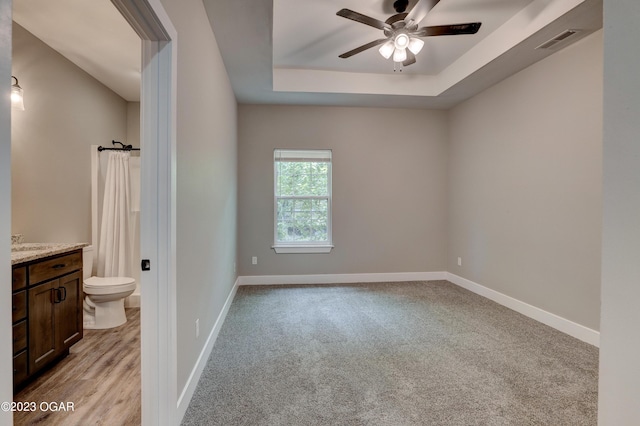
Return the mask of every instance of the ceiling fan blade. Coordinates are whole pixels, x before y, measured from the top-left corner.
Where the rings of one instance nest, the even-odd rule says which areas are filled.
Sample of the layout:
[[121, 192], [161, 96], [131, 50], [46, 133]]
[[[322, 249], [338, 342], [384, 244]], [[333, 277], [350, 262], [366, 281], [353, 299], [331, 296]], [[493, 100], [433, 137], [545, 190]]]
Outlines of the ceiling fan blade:
[[405, 19], [407, 21], [411, 20], [417, 24], [425, 18], [427, 14], [440, 0], [419, 0], [409, 13]]
[[420, 28], [412, 34], [419, 37], [436, 36], [450, 35], [469, 34], [473, 34], [477, 33], [481, 25], [480, 21], [473, 23], [468, 23], [462, 24], [448, 25], [424, 27]]
[[386, 23], [381, 21], [348, 9], [342, 9], [336, 13], [336, 15], [367, 25], [368, 25], [381, 30], [391, 30], [391, 26]]
[[407, 49], [406, 48], [407, 58], [407, 59], [401, 63], [405, 66], [405, 67], [413, 64], [416, 63], [416, 57], [414, 53]]
[[379, 39], [366, 44], [352, 50], [339, 55], [340, 58], [347, 58], [371, 48], [384, 43], [388, 41], [388, 40], [389, 39], [385, 38], [383, 39]]

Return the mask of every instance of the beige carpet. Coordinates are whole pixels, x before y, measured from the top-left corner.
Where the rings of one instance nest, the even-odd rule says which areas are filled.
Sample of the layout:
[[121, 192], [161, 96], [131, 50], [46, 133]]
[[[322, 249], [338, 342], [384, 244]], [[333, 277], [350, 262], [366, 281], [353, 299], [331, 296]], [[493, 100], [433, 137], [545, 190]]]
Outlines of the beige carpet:
[[445, 281], [308, 286], [240, 286], [183, 421], [185, 425], [590, 425], [596, 425], [598, 361], [597, 349]]

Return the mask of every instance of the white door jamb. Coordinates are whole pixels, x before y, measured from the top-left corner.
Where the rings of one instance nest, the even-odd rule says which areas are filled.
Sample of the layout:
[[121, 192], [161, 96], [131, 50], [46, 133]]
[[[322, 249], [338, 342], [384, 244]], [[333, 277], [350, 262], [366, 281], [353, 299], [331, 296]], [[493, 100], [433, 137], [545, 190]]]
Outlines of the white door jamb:
[[176, 171], [175, 167], [176, 139], [176, 83], [177, 33], [159, 0], [111, 0], [142, 39], [141, 135], [141, 258], [150, 260], [151, 269], [141, 273], [141, 325], [142, 425], [176, 424], [177, 398], [176, 282]]

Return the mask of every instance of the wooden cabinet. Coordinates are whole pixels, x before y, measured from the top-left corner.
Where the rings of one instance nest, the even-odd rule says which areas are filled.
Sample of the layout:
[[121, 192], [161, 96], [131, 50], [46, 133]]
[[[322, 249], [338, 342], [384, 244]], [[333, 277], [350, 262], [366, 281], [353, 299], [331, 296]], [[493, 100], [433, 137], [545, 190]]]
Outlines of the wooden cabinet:
[[70, 346], [79, 341], [83, 335], [82, 306], [83, 301], [82, 280], [82, 252], [79, 250], [73, 253], [50, 257], [14, 267], [13, 272], [14, 330], [14, 389], [18, 388], [28, 379], [46, 367], [68, 354]]
[[29, 289], [29, 339], [31, 343], [29, 347], [29, 373], [34, 373], [57, 357], [71, 346], [82, 338], [82, 293], [82, 276], [78, 271], [57, 279], [43, 283]]
[[27, 326], [27, 314], [26, 267], [14, 267], [12, 271], [12, 288], [13, 292], [12, 299], [13, 342], [13, 353], [14, 357], [13, 361], [14, 371], [13, 369], [14, 388], [20, 385], [26, 380], [28, 373], [27, 360], [28, 356], [27, 351], [27, 337], [28, 333]]
[[26, 287], [26, 267], [15, 267], [12, 271], [12, 289], [14, 292]]
[[55, 334], [55, 291], [57, 280], [35, 286], [29, 290], [29, 372], [34, 373], [53, 360], [57, 356], [57, 352]]
[[58, 342], [60, 346], [68, 348], [82, 338], [83, 334], [83, 313], [82, 306], [83, 302], [82, 279], [82, 272], [76, 272], [59, 279], [59, 288], [62, 293], [62, 299], [56, 306], [56, 329]]
[[27, 310], [27, 306], [26, 302], [27, 300], [26, 295], [26, 291], [22, 290], [13, 294], [12, 299], [12, 320], [14, 323], [26, 317]]

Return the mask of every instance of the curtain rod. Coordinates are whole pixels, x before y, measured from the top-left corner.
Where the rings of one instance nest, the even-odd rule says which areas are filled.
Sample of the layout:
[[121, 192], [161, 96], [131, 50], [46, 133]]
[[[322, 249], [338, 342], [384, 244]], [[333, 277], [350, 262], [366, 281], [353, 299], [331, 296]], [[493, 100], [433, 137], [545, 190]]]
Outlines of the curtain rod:
[[134, 149], [132, 145], [126, 145], [121, 142], [113, 140], [112, 141], [112, 145], [119, 144], [123, 147], [119, 148], [108, 148], [100, 146], [97, 148], [99, 152], [107, 150], [110, 151], [140, 151], [140, 148], [135, 148]]

